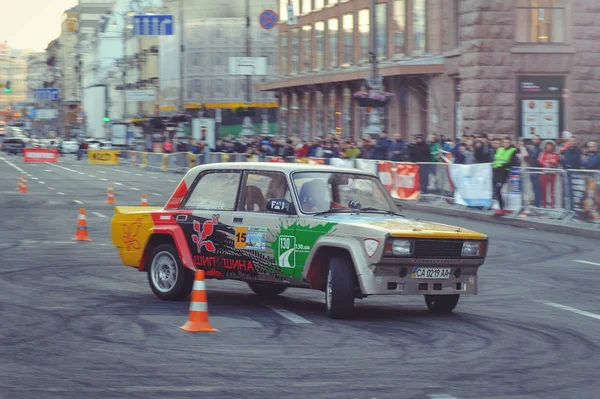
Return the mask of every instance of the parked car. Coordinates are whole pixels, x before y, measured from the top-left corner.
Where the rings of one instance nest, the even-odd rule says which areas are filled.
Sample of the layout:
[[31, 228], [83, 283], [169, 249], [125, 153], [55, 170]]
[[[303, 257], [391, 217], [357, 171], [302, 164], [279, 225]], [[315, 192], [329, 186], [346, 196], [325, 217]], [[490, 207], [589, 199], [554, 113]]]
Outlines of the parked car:
[[22, 153], [23, 148], [30, 147], [30, 139], [23, 137], [10, 137], [4, 139], [2, 143], [2, 151], [8, 153], [6, 154], [18, 155]]
[[194, 269], [204, 269], [208, 278], [242, 280], [257, 294], [265, 296], [279, 295], [291, 287], [316, 289], [325, 292], [327, 315], [333, 318], [352, 318], [355, 299], [376, 295], [424, 295], [427, 307], [434, 312], [447, 313], [453, 311], [461, 295], [477, 295], [478, 268], [484, 263], [487, 251], [487, 235], [453, 226], [410, 220], [401, 215], [389, 193], [374, 174], [357, 170], [313, 165], [258, 163], [223, 163], [198, 166], [189, 170], [164, 208], [132, 207], [116, 207], [111, 226], [112, 239], [124, 264], [147, 273], [151, 289], [159, 299], [178, 300], [188, 296], [192, 288]]
[[71, 140], [67, 140], [69, 141], [63, 141], [62, 144], [62, 153], [67, 154], [72, 154], [76, 153], [79, 148], [79, 144], [77, 141]]

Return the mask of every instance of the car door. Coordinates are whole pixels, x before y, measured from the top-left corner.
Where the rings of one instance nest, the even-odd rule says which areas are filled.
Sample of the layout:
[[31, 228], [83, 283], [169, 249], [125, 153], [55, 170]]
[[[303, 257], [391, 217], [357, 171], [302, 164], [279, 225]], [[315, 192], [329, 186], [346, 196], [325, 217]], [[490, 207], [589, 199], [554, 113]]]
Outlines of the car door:
[[233, 220], [235, 228], [235, 250], [250, 262], [256, 271], [256, 279], [261, 281], [280, 282], [295, 284], [301, 276], [297, 276], [294, 252], [295, 232], [298, 216], [294, 214], [270, 211], [266, 208], [269, 199], [285, 199], [291, 203], [291, 197], [288, 182], [285, 174], [281, 172], [265, 171], [250, 171], [244, 173], [236, 211]]
[[238, 192], [242, 175], [242, 170], [215, 170], [205, 172], [200, 174], [190, 188], [190, 192], [179, 210], [175, 212], [176, 221], [182, 227], [196, 267], [205, 270], [210, 277], [225, 278], [237, 278], [233, 265], [240, 265], [234, 251], [234, 237], [233, 216], [238, 196]]

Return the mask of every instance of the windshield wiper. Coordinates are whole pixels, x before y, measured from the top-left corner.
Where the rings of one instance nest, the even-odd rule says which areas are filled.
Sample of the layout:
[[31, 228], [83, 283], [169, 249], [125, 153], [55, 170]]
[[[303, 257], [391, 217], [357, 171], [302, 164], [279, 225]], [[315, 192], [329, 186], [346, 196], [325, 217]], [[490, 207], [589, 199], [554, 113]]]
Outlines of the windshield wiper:
[[351, 213], [358, 212], [358, 210], [347, 208], [331, 208], [327, 210], [319, 212], [313, 214], [313, 216], [317, 216], [326, 214], [331, 213], [344, 213], [349, 212]]
[[361, 208], [360, 211], [363, 212], [382, 213], [389, 215], [391, 215], [405, 217], [404, 215], [393, 211], [389, 210], [380, 209], [372, 207], [367, 207], [365, 208]]

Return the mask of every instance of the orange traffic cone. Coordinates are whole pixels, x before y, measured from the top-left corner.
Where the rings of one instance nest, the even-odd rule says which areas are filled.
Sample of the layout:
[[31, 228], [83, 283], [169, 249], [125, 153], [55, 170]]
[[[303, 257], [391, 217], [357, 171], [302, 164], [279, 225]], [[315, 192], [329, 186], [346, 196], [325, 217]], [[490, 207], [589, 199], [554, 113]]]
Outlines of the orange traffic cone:
[[148, 206], [148, 204], [147, 195], [143, 194], [141, 194], [141, 206]]
[[189, 311], [189, 317], [187, 322], [182, 326], [180, 328], [185, 331], [190, 332], [217, 332], [218, 330], [211, 325], [208, 319], [208, 315], [206, 289], [204, 280], [205, 276], [204, 270], [196, 270], [195, 275], [191, 299]]
[[109, 184], [108, 187], [107, 192], [107, 196], [106, 203], [109, 204], [115, 204], [114, 193], [112, 184]]
[[22, 175], [18, 180], [17, 190], [22, 193], [25, 193], [27, 189], [27, 184], [25, 179]]
[[81, 208], [79, 214], [78, 218], [76, 231], [73, 240], [76, 241], [91, 241], [88, 234], [87, 227], [86, 212], [84, 208]]

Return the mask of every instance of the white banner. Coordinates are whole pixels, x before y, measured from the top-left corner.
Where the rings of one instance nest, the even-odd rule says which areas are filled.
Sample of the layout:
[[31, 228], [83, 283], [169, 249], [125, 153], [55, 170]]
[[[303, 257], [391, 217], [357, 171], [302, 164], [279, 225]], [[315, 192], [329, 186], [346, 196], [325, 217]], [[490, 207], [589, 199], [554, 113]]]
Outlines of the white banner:
[[377, 174], [378, 170], [378, 166], [377, 161], [371, 160], [360, 159], [356, 159], [356, 168], [365, 171], [375, 174]]
[[126, 102], [135, 102], [154, 101], [156, 98], [156, 89], [150, 88], [151, 89], [128, 90], [125, 91]]
[[471, 165], [449, 164], [449, 172], [451, 181], [455, 188], [455, 195], [454, 200], [457, 205], [464, 205], [472, 207], [488, 207], [492, 205], [493, 191], [492, 169], [491, 164], [477, 164]]
[[330, 165], [333, 166], [347, 168], [353, 168], [355, 167], [355, 163], [353, 159], [349, 159], [331, 158], [330, 161]]

